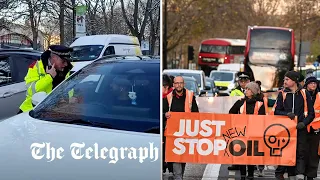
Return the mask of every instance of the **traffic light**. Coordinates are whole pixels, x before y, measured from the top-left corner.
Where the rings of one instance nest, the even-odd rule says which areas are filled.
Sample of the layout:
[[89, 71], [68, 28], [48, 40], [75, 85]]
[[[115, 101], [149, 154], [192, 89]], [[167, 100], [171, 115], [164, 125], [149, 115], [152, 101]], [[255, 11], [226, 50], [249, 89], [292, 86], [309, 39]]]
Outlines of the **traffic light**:
[[188, 49], [188, 60], [194, 60], [194, 50], [193, 46], [190, 46], [189, 44]]

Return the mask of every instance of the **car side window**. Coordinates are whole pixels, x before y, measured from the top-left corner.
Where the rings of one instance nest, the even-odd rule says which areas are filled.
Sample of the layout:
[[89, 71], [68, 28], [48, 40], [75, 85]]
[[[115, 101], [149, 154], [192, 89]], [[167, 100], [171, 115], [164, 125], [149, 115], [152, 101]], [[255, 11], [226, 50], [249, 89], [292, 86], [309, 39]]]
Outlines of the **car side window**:
[[41, 57], [39, 56], [32, 55], [26, 54], [15, 54], [12, 56], [13, 64], [13, 68], [12, 78], [13, 82], [17, 83], [22, 82], [24, 81], [24, 77], [25, 77], [28, 71], [29, 66], [35, 61], [36, 61]]
[[104, 56], [111, 55], [115, 54], [115, 51], [114, 46], [108, 46], [105, 51], [104, 54]]
[[0, 86], [4, 86], [12, 83], [12, 78], [11, 71], [12, 73], [12, 68], [10, 64], [10, 57], [6, 55], [0, 55]]

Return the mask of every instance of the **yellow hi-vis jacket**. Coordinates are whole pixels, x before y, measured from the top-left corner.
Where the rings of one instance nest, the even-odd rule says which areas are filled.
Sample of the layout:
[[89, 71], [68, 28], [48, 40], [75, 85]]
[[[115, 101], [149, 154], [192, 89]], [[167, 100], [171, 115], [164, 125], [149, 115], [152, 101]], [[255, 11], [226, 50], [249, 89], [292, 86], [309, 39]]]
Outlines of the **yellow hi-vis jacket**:
[[[40, 92], [45, 92], [48, 94], [52, 91], [53, 83], [52, 85], [53, 79], [50, 74], [47, 74], [44, 67], [42, 60], [40, 59], [34, 63], [29, 66], [28, 72], [24, 79], [27, 87], [26, 95], [26, 99], [24, 101], [20, 106], [20, 108], [24, 113], [33, 109], [32, 101], [32, 97], [35, 93]], [[69, 71], [66, 76], [66, 78], [69, 77], [70, 73]]]

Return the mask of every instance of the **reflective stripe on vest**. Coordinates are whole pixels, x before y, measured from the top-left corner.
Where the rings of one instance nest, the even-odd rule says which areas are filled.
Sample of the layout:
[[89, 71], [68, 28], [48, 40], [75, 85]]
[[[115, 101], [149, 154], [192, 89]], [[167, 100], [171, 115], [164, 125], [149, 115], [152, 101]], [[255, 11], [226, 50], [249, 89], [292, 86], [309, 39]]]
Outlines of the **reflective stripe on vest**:
[[[258, 115], [259, 110], [260, 108], [263, 104], [263, 102], [257, 101], [256, 101], [254, 109], [254, 113], [252, 114], [257, 115]], [[246, 114], [246, 102], [245, 100], [243, 104], [240, 108], [240, 114]]]
[[[308, 114], [308, 110], [306, 96], [306, 91], [305, 89], [301, 89], [300, 91], [303, 97], [304, 101], [304, 112], [305, 118]], [[275, 110], [278, 99], [277, 99], [273, 107], [271, 113], [270, 111], [270, 115], [274, 115]], [[283, 104], [286, 98], [287, 92], [284, 92], [282, 89], [281, 94], [282, 92]]]
[[[186, 93], [185, 108], [184, 107], [185, 111], [186, 112], [191, 112], [192, 104], [193, 96], [193, 92], [190, 91], [186, 89]], [[169, 112], [171, 111], [171, 107], [172, 103], [173, 95], [172, 96], [173, 91], [167, 95], [167, 97], [169, 108]]]
[[315, 117], [313, 120], [307, 127], [308, 132], [310, 132], [310, 127], [311, 127], [316, 130], [317, 129], [319, 129], [320, 127], [320, 92], [318, 92], [316, 98], [314, 105]]

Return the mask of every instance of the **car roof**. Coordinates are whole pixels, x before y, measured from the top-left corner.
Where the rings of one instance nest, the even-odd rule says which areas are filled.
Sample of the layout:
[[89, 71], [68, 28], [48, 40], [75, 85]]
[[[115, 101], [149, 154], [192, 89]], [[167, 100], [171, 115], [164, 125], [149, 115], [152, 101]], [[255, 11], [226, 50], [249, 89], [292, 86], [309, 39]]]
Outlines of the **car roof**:
[[185, 73], [189, 73], [202, 74], [203, 71], [201, 70], [197, 70], [183, 69], [165, 69], [164, 72], [175, 72], [180, 73], [178, 72]]
[[226, 71], [220, 70], [222, 71], [218, 70], [220, 71], [214, 70], [210, 72], [211, 75], [211, 72], [218, 72], [229, 73], [236, 74], [238, 72], [234, 71]]
[[38, 53], [42, 54], [43, 52], [35, 50], [25, 49], [1, 49], [0, 47], [0, 53], [14, 52], [23, 53]]
[[197, 82], [196, 81], [196, 79], [195, 78], [186, 76], [182, 76], [184, 80], [193, 81]]

